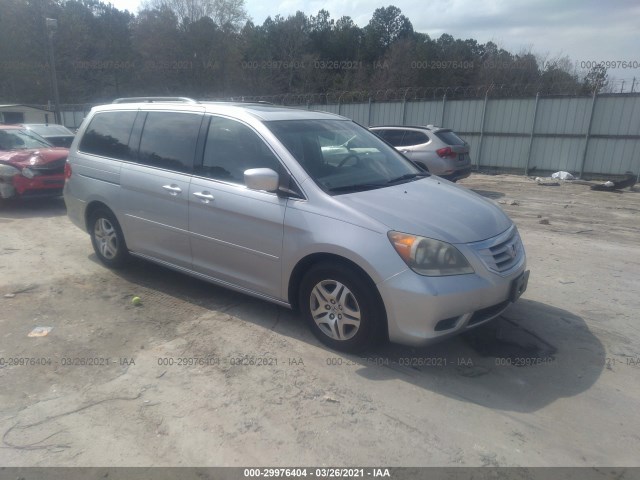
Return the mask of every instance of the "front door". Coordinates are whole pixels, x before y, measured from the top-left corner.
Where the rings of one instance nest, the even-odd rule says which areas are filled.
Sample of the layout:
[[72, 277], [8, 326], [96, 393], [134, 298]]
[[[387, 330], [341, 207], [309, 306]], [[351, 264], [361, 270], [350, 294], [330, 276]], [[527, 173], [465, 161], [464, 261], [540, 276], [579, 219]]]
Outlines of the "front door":
[[277, 157], [259, 135], [244, 123], [221, 117], [211, 116], [202, 163], [196, 166], [189, 190], [189, 220], [194, 270], [237, 287], [274, 298], [281, 298], [281, 264], [284, 218], [287, 200], [271, 192], [249, 190], [244, 183], [244, 171], [251, 168], [271, 168], [280, 173], [282, 168]]

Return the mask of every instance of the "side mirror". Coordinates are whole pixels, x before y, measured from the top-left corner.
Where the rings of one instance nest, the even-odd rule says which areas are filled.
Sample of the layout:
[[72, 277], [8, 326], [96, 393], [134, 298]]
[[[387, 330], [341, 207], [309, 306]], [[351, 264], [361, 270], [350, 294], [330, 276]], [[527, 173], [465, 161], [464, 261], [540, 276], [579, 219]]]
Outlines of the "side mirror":
[[269, 192], [274, 192], [278, 190], [279, 182], [279, 174], [270, 168], [256, 168], [254, 169], [249, 169], [244, 171], [244, 175], [245, 185], [249, 188], [255, 190], [263, 190]]

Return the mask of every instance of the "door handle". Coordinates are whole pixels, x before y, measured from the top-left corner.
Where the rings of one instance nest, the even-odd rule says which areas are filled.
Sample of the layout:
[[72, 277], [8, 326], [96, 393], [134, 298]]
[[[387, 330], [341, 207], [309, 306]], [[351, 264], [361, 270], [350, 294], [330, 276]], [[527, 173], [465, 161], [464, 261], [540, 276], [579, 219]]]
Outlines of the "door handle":
[[213, 200], [214, 200], [214, 196], [210, 193], [207, 191], [203, 192], [193, 192], [193, 195], [202, 200], [203, 203], [208, 203]]
[[181, 188], [178, 186], [174, 184], [170, 185], [163, 185], [162, 188], [168, 191], [171, 195], [176, 196], [177, 194], [182, 192]]

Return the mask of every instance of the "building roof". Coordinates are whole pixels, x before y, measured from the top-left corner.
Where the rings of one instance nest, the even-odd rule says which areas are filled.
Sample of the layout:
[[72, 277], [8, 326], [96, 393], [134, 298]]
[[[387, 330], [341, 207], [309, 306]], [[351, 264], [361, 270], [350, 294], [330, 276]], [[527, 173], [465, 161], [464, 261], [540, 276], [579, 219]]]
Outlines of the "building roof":
[[33, 106], [24, 104], [3, 104], [5, 105], [0, 105], [0, 109], [6, 108], [23, 107], [38, 110], [45, 111], [47, 112], [51, 110], [49, 110], [38, 107]]

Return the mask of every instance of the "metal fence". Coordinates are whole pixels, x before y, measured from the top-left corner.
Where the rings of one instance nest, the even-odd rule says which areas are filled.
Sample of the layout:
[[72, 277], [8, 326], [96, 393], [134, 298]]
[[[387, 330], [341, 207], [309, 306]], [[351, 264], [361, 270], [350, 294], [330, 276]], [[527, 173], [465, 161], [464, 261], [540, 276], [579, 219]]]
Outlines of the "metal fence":
[[477, 168], [493, 168], [526, 172], [535, 171], [568, 171], [581, 176], [592, 174], [618, 175], [630, 171], [638, 174], [640, 170], [640, 94], [605, 94], [586, 97], [548, 97], [537, 95], [531, 98], [514, 98], [448, 99], [446, 95], [437, 100], [401, 101], [379, 103], [371, 100], [357, 103], [309, 104], [306, 108], [335, 113], [348, 117], [363, 125], [438, 125], [453, 129], [470, 144], [472, 161]]
[[[478, 169], [492, 168], [527, 173], [565, 170], [584, 177], [593, 174], [618, 175], [630, 171], [640, 175], [640, 93], [604, 94], [589, 96], [552, 96], [538, 95], [522, 98], [495, 98], [487, 94], [479, 98], [450, 98], [444, 90], [440, 98], [419, 99], [407, 94], [393, 101], [377, 101], [375, 96], [340, 95], [320, 98], [306, 95], [306, 108], [340, 114], [366, 126], [381, 125], [439, 125], [453, 129], [470, 144], [472, 161]], [[63, 106], [62, 118], [67, 126], [77, 128], [91, 105]], [[242, 100], [256, 100], [245, 96]]]

